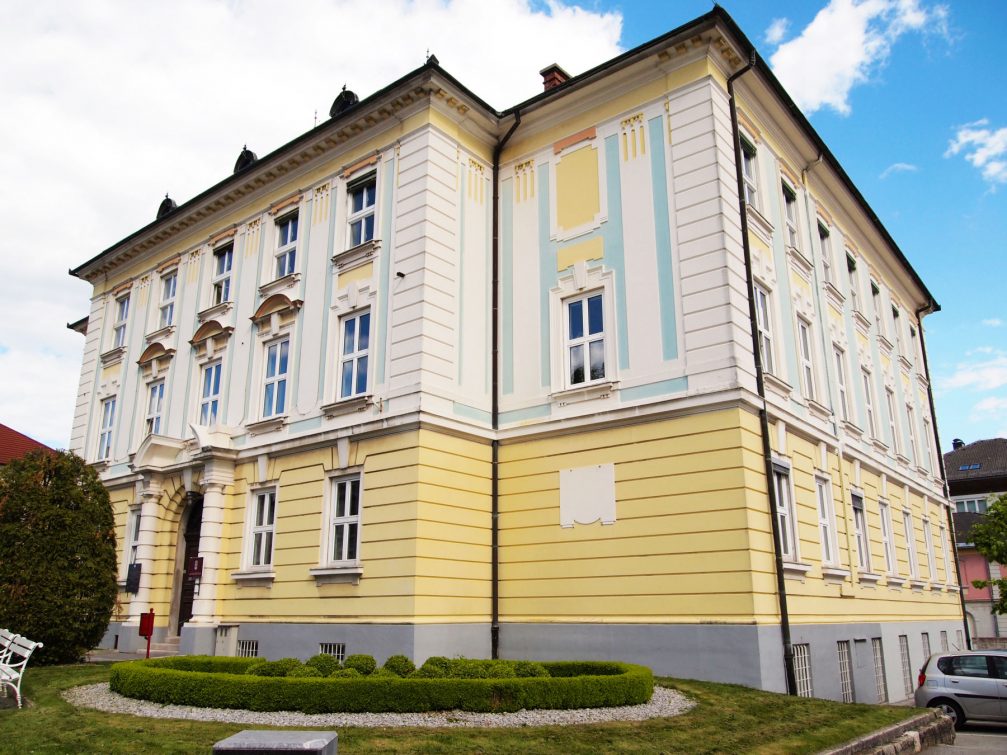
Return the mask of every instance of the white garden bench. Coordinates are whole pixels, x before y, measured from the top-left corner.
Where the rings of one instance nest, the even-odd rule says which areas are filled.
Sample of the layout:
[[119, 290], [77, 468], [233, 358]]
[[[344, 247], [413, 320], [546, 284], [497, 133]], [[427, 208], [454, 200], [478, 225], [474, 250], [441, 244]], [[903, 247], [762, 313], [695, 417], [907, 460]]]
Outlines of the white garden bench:
[[44, 647], [42, 642], [33, 642], [19, 635], [11, 633], [7, 630], [0, 630], [0, 688], [5, 689], [9, 686], [14, 690], [18, 708], [21, 708], [21, 697], [20, 688], [25, 668], [32, 653], [38, 648]]

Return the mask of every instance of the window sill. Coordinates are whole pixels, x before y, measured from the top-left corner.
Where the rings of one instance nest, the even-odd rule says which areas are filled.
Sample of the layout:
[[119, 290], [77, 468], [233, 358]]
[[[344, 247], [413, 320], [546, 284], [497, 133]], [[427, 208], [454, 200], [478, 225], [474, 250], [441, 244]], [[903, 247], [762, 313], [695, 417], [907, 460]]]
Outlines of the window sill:
[[886, 584], [890, 589], [901, 590], [901, 588], [905, 586], [907, 579], [894, 575], [888, 575], [886, 579]]
[[842, 425], [847, 432], [848, 433], [857, 437], [863, 437], [863, 430], [858, 426], [852, 422], [845, 420], [842, 421]]
[[370, 394], [343, 399], [327, 404], [321, 406], [320, 408], [326, 417], [335, 417], [365, 410], [374, 404], [374, 397]]
[[810, 411], [820, 419], [826, 420], [832, 416], [832, 411], [827, 407], [821, 404], [817, 401], [809, 398], [810, 399], [806, 399], [807, 405]]
[[827, 297], [838, 309], [842, 310], [843, 305], [845, 302], [845, 297], [841, 291], [830, 281], [826, 281], [825, 285], [825, 289]]
[[813, 270], [813, 264], [801, 250], [791, 245], [787, 245], [786, 249], [790, 258], [795, 264], [795, 268], [805, 279], [810, 281]]
[[331, 261], [338, 272], [346, 272], [363, 265], [372, 260], [380, 250], [381, 243], [379, 239], [373, 239], [333, 255]]
[[244, 571], [231, 572], [231, 578], [241, 587], [271, 586], [275, 577], [275, 573], [271, 570], [267, 571], [263, 570], [248, 570]]
[[927, 585], [926, 581], [918, 579], [912, 579], [908, 581], [912, 590], [916, 591], [921, 592], [925, 589]]
[[869, 333], [871, 322], [860, 310], [855, 310], [853, 319], [858, 329], [865, 335]]
[[217, 318], [225, 314], [233, 308], [234, 304], [232, 301], [225, 301], [205, 308], [197, 313], [197, 320], [201, 323]]
[[909, 458], [900, 452], [896, 452], [895, 455], [896, 459], [904, 466], [910, 466], [910, 462]]
[[783, 569], [785, 578], [790, 579], [799, 580], [803, 582], [805, 577], [812, 567], [810, 564], [798, 562], [785, 562], [783, 564]]
[[821, 568], [821, 573], [823, 578], [826, 582], [835, 583], [845, 581], [850, 575], [850, 570], [839, 567], [824, 565]]
[[904, 354], [900, 353], [898, 360], [903, 369], [908, 372], [911, 372], [914, 366], [912, 363]]
[[273, 431], [280, 428], [287, 422], [287, 415], [279, 415], [251, 423], [246, 423], [245, 428], [250, 434], [255, 435]]
[[876, 573], [858, 571], [857, 573], [858, 581], [862, 584], [873, 587], [877, 585], [881, 578], [881, 575]]
[[294, 287], [301, 280], [301, 273], [295, 272], [266, 283], [259, 286], [259, 292], [262, 297], [266, 298], [274, 294]]
[[326, 584], [358, 584], [363, 572], [362, 564], [353, 566], [333, 567], [320, 567], [309, 569], [309, 574], [313, 576], [318, 586]]
[[746, 208], [749, 220], [749, 228], [757, 234], [767, 245], [771, 245], [774, 228], [770, 222], [755, 206], [746, 203]]
[[122, 346], [114, 347], [100, 354], [99, 359], [103, 367], [111, 366], [122, 361], [122, 359], [126, 351], [126, 346]]
[[145, 339], [148, 344], [155, 342], [163, 342], [175, 333], [175, 325], [167, 325], [149, 333], [145, 337]]
[[892, 342], [888, 340], [887, 336], [880, 332], [877, 336], [878, 343], [882, 353], [889, 356], [892, 354], [893, 348]]
[[929, 381], [925, 375], [921, 372], [916, 372], [916, 378], [921, 387], [925, 389], [929, 387]]
[[960, 592], [961, 588], [957, 585], [953, 584], [945, 584], [944, 589], [949, 592]]
[[581, 387], [566, 389], [552, 393], [550, 397], [560, 407], [584, 401], [608, 398], [617, 388], [617, 383], [613, 381], [608, 381], [597, 383], [592, 383]]
[[764, 372], [763, 377], [764, 383], [777, 394], [784, 398], [789, 398], [793, 390], [792, 386], [784, 380], [771, 373]]
[[876, 438], [872, 438], [872, 444], [877, 451], [887, 454], [889, 447], [885, 443], [881, 441]]

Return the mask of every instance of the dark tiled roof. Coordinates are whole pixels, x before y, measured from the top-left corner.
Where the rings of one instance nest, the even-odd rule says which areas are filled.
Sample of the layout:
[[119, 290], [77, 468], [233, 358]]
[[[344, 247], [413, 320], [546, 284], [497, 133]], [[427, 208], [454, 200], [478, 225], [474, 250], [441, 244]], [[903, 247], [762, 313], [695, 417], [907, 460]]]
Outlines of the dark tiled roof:
[[985, 514], [970, 512], [960, 512], [952, 514], [953, 521], [955, 529], [955, 538], [958, 544], [971, 543], [971, 529], [976, 523], [981, 521], [985, 518]]
[[[973, 442], [953, 451], [946, 453], [944, 457], [948, 482], [971, 480], [985, 478], [1007, 476], [1007, 438], [992, 438]], [[964, 467], [976, 467], [972, 469], [960, 469]]]
[[19, 458], [34, 450], [52, 450], [43, 444], [28, 437], [0, 423], [0, 466], [4, 465], [13, 459]]

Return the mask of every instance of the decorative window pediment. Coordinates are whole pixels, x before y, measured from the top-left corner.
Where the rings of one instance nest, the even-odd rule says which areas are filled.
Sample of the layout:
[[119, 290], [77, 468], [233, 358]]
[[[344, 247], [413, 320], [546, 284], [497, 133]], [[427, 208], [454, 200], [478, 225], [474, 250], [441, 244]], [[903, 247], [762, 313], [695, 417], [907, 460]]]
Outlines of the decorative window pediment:
[[165, 347], [161, 342], [154, 342], [149, 345], [141, 355], [137, 362], [141, 369], [145, 380], [151, 380], [155, 379], [167, 369], [175, 353], [175, 349]]
[[292, 300], [283, 294], [274, 294], [264, 300], [254, 314], [250, 318], [258, 329], [260, 337], [271, 337], [288, 328], [295, 322], [297, 313], [303, 304], [302, 300], [296, 299]]
[[196, 351], [197, 360], [201, 361], [212, 358], [223, 348], [234, 329], [231, 325], [222, 325], [218, 320], [209, 320], [199, 327], [189, 342]]

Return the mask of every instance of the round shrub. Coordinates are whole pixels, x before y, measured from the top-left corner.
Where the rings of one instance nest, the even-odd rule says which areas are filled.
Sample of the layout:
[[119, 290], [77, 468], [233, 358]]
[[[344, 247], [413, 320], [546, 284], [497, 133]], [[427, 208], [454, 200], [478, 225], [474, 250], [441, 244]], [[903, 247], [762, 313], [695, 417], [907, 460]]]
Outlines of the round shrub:
[[376, 669], [377, 665], [373, 656], [364, 654], [354, 654], [346, 657], [343, 663], [343, 668], [356, 669], [361, 675], [366, 676], [370, 674]]
[[316, 668], [320, 673], [324, 677], [330, 676], [332, 672], [340, 667], [339, 662], [333, 655], [327, 654], [318, 654], [308, 659], [304, 665]]
[[367, 677], [370, 678], [383, 677], [388, 678], [402, 678], [393, 671], [385, 667], [380, 667], [382, 668], [378, 668]]
[[415, 666], [411, 660], [405, 655], [392, 655], [385, 662], [383, 669], [389, 671], [395, 675], [401, 677], [407, 677], [415, 671]]
[[516, 661], [513, 663], [515, 675], [520, 678], [535, 677], [548, 677], [549, 673], [541, 663], [532, 661]]
[[291, 669], [286, 675], [286, 677], [314, 677], [321, 678], [322, 674], [318, 669], [311, 666], [304, 665]]
[[292, 670], [299, 668], [303, 665], [299, 659], [293, 658], [284, 658], [273, 661], [267, 661], [253, 665], [246, 672], [246, 674], [268, 677], [284, 677], [290, 674]]
[[450, 676], [451, 668], [451, 661], [445, 657], [433, 656], [426, 660], [423, 665], [412, 675], [419, 678], [444, 678]]
[[356, 668], [338, 668], [329, 675], [329, 678], [360, 678], [363, 676]]

